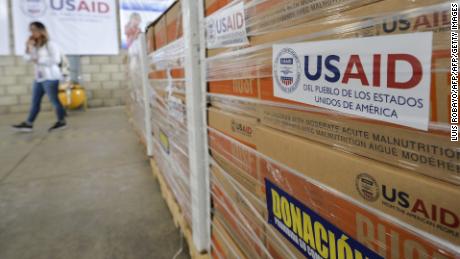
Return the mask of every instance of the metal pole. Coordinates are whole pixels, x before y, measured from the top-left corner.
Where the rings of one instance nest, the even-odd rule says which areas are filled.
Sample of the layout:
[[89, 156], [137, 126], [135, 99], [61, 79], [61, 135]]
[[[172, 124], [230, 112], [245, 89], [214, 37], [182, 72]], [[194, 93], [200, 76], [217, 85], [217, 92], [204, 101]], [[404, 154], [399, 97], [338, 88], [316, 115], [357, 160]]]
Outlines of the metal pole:
[[185, 66], [186, 98], [189, 153], [190, 179], [192, 218], [192, 230], [194, 243], [198, 251], [209, 251], [210, 245], [210, 199], [209, 172], [206, 118], [206, 84], [203, 77], [204, 45], [204, 34], [200, 24], [203, 13], [202, 1], [181, 0], [182, 7], [185, 54]]

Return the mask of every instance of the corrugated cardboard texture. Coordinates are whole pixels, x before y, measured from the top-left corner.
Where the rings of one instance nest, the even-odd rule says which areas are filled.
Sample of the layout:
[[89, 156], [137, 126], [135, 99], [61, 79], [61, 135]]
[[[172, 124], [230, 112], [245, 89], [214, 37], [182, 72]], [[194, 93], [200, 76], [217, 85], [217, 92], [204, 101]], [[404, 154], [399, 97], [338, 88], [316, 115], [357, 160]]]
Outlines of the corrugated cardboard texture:
[[217, 11], [223, 7], [231, 2], [231, 0], [205, 0], [205, 16], [208, 16]]
[[154, 26], [155, 30], [155, 45], [156, 49], [158, 49], [166, 45], [167, 43], [167, 36], [166, 21], [166, 17], [167, 16], [163, 15]]
[[[460, 254], [452, 250], [449, 250], [429, 238], [425, 235], [419, 235], [408, 229], [402, 226], [400, 221], [387, 218], [380, 214], [373, 213], [335, 193], [306, 179], [302, 176], [271, 161], [260, 158], [261, 164], [261, 174], [274, 185], [283, 190], [307, 207], [318, 216], [322, 218], [323, 223], [327, 221], [351, 237], [380, 255], [384, 258], [391, 259], [404, 258], [408, 259], [423, 258], [457, 258]], [[272, 233], [280, 233], [271, 224], [267, 229], [267, 236], [269, 248], [277, 247], [277, 254], [285, 256], [290, 251], [295, 253], [296, 248], [289, 246], [287, 250], [283, 248], [282, 243], [272, 239], [277, 236]], [[329, 241], [326, 246], [332, 249], [333, 242]], [[304, 231], [309, 221], [302, 223]], [[315, 170], [314, 165], [311, 170]], [[270, 192], [266, 195], [272, 195]]]
[[[265, 200], [264, 185], [263, 180], [259, 174], [257, 174], [257, 178], [254, 177], [247, 172], [240, 169], [233, 164], [228, 160], [218, 153], [213, 151], [212, 157], [225, 172], [241, 185], [241, 188], [262, 200]], [[253, 203], [254, 207], [259, 211], [262, 216], [265, 209], [260, 207], [257, 203]]]
[[336, 151], [327, 146], [309, 141], [274, 130], [263, 127], [258, 127], [257, 144], [258, 151], [291, 168], [365, 204], [381, 211], [415, 227], [458, 245], [460, 241], [459, 235], [460, 227], [460, 203], [458, 199], [460, 195], [460, 188], [454, 185], [446, 183], [427, 177], [380, 163], [358, 156]]
[[151, 53], [151, 52], [155, 51], [155, 33], [154, 26], [150, 26], [147, 30], [146, 34], [147, 44], [147, 53]]
[[248, 258], [258, 258], [263, 254], [259, 246], [258, 248], [258, 243], [264, 242], [264, 232], [261, 225], [256, 224], [253, 218], [244, 217], [237, 205], [225, 191], [216, 184], [212, 184], [214, 211], [214, 219], [219, 217], [219, 220], [241, 250]]
[[167, 42], [170, 43], [178, 39], [183, 36], [182, 14], [182, 10], [180, 1], [178, 2], [177, 2], [170, 8], [166, 14], [167, 37]]
[[220, 131], [233, 138], [249, 146], [254, 147], [256, 146], [255, 137], [257, 133], [257, 127], [258, 123], [257, 119], [245, 116], [234, 114], [221, 110], [213, 108], [208, 108], [208, 122], [209, 126]]
[[[400, 26], [400, 19], [405, 18], [406, 14], [397, 14], [402, 11], [420, 7], [424, 7], [446, 2], [443, 0], [425, 0], [421, 1], [399, 0], [384, 0], [369, 4], [370, 3], [364, 1], [359, 6], [359, 1], [349, 6], [335, 12], [336, 16], [331, 16], [331, 12], [318, 12], [317, 19], [312, 19], [307, 16], [305, 22], [295, 22], [290, 26], [286, 26], [281, 20], [280, 22], [284, 27], [280, 26], [282, 29], [275, 28], [260, 35], [249, 37], [250, 44], [244, 47], [249, 47], [267, 43], [274, 42], [300, 36], [333, 29], [342, 25], [355, 23], [370, 17], [387, 13], [394, 13], [395, 21], [395, 26], [392, 21], [385, 21], [385, 25], [388, 30], [383, 30], [383, 24], [368, 28], [361, 31], [357, 28], [355, 30], [351, 29], [349, 33], [339, 32], [340, 37], [356, 37], [359, 35], [379, 35], [387, 33], [394, 33], [413, 32], [414, 29], [431, 30], [436, 27], [440, 27], [445, 21], [441, 14], [430, 16], [418, 17], [414, 19], [410, 19], [413, 27], [403, 30], [404, 26]], [[208, 57], [212, 57], [221, 53], [239, 49], [240, 48], [222, 48], [218, 49], [212, 49], [207, 52]], [[439, 43], [448, 38], [439, 38]], [[314, 39], [321, 40], [330, 36]], [[344, 3], [337, 3], [338, 7]], [[330, 9], [332, 7], [325, 5]]]
[[259, 104], [258, 109], [262, 124], [315, 141], [330, 145], [342, 150], [412, 170], [426, 175], [457, 184], [460, 184], [460, 152], [456, 150], [459, 146], [451, 141], [447, 136], [403, 128], [396, 128], [386, 125], [380, 125], [364, 121], [360, 122], [344, 116], [333, 116], [325, 114], [282, 108]]
[[218, 258], [241, 259], [247, 258], [244, 255], [235, 243], [222, 225], [219, 218], [215, 217], [213, 220], [211, 237], [213, 246], [211, 253], [212, 258], [218, 259]]

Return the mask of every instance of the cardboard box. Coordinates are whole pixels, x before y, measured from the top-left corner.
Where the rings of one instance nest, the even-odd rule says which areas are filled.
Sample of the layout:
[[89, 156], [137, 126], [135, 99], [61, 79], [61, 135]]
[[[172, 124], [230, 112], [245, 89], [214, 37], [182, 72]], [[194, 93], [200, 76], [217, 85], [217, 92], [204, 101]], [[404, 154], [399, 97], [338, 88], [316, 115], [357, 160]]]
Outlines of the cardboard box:
[[[380, 163], [358, 156], [336, 151], [325, 145], [317, 144], [307, 140], [264, 127], [258, 127], [257, 146], [259, 152], [295, 170], [312, 179], [320, 182], [358, 201], [426, 232], [457, 245], [460, 245], [460, 204], [457, 200], [460, 195], [460, 189], [456, 186]], [[299, 190], [303, 189], [303, 183], [294, 182], [289, 183], [291, 190]], [[266, 169], [266, 165], [260, 165], [260, 172]], [[299, 197], [300, 193], [292, 192], [294, 196]]]
[[379, 161], [405, 168], [433, 177], [459, 185], [460, 181], [460, 152], [455, 150], [459, 147], [455, 142], [451, 142], [447, 136], [439, 134], [413, 130], [378, 124], [366, 121], [357, 121], [345, 116], [334, 116], [318, 113], [265, 105], [258, 106], [261, 123], [270, 127], [312, 140], [326, 144], [343, 151], [353, 153]]
[[[209, 131], [208, 135], [209, 139], [209, 144], [212, 157], [226, 170], [240, 176], [234, 178], [239, 180], [242, 185], [245, 185], [256, 182], [257, 183], [260, 178], [258, 171], [258, 158], [239, 142], [232, 141], [229, 137], [224, 137], [223, 134], [216, 131]], [[259, 185], [255, 185], [254, 188]]]
[[157, 50], [166, 45], [167, 43], [167, 34], [166, 21], [166, 17], [164, 14], [155, 24], [154, 26], [155, 30], [155, 46]]
[[[232, 163], [223, 156], [217, 152], [213, 152], [212, 157], [218, 165], [240, 185], [243, 190], [248, 192], [264, 201], [264, 183], [259, 173], [257, 175], [257, 179], [250, 174], [240, 169], [234, 164]], [[264, 209], [259, 207], [256, 202], [252, 205], [260, 210], [259, 211], [264, 211]], [[263, 213], [259, 213], [262, 215]]]
[[213, 218], [211, 238], [212, 244], [211, 257], [216, 259], [220, 258], [237, 259], [242, 259], [246, 258], [227, 232], [220, 221], [218, 217]]
[[212, 107], [214, 107], [220, 110], [223, 110], [231, 113], [254, 118], [258, 118], [257, 108], [257, 104], [251, 101], [235, 99], [228, 98], [228, 96], [216, 96], [212, 95], [207, 97]]
[[[374, 258], [382, 257], [387, 259], [398, 258], [414, 259], [419, 258], [458, 258], [460, 252], [452, 247], [448, 248], [444, 244], [436, 242], [426, 235], [419, 235], [402, 225], [399, 221], [371, 211], [359, 204], [352, 201], [347, 197], [320, 186], [289, 169], [267, 160], [261, 159], [261, 171], [272, 186], [267, 185], [267, 196], [271, 196], [272, 204], [267, 205], [270, 214], [276, 215], [276, 208], [283, 204], [283, 199], [288, 202], [292, 212], [299, 206], [305, 206], [301, 209], [303, 221], [300, 226], [302, 240], [314, 251], [321, 254], [317, 241], [322, 225], [330, 238], [323, 245], [330, 251], [335, 251], [339, 253], [338, 244], [340, 237], [347, 236], [351, 246], [355, 246], [357, 250], [363, 253], [363, 257]], [[276, 258], [286, 258], [288, 251], [295, 254], [302, 251], [294, 246], [296, 240], [282, 235], [286, 242], [279, 242], [281, 232], [273, 223], [267, 227], [267, 246], [272, 255]], [[294, 226], [297, 226], [297, 236], [299, 236], [299, 223], [291, 213], [292, 220], [290, 229], [296, 233]], [[278, 201], [274, 201], [273, 186], [276, 186], [276, 192], [280, 197]], [[280, 220], [285, 225], [290, 223], [281, 216]], [[315, 170], [314, 165], [311, 165], [311, 170]], [[328, 174], [331, 179], [336, 176]], [[306, 233], [314, 233], [313, 237]], [[352, 240], [358, 242], [352, 245]], [[322, 170], [323, 175], [328, 173]], [[295, 197], [291, 199], [286, 195]]]
[[321, 18], [328, 17], [331, 19], [330, 15], [345, 13], [348, 11], [380, 1], [381, 0], [344, 0], [338, 1], [316, 0], [311, 1], [295, 0], [285, 1], [269, 0], [261, 2], [246, 9], [246, 16], [248, 21], [246, 30], [249, 34], [254, 35], [265, 34], [281, 30], [301, 24], [309, 23]]
[[260, 80], [256, 79], [236, 79], [232, 80], [228, 80], [210, 81], [208, 82], [209, 92], [213, 93], [224, 94], [233, 93], [233, 95], [241, 97], [256, 98], [260, 98]]
[[[220, 109], [239, 114], [252, 117], [258, 117], [257, 107], [257, 103], [250, 100], [245, 100], [246, 98], [255, 99], [261, 98], [260, 93], [260, 80], [256, 79], [234, 79], [236, 80], [210, 81], [208, 83], [208, 92], [211, 93], [210, 100], [211, 105]], [[231, 98], [232, 95], [238, 98]], [[242, 99], [238, 97], [245, 97]]]
[[174, 147], [171, 143], [169, 151], [165, 149], [164, 144], [157, 140], [154, 140], [153, 145], [153, 152], [159, 169], [159, 173], [163, 176], [165, 182], [179, 206], [184, 217], [187, 223], [191, 227], [191, 199], [189, 177], [186, 176], [187, 172], [182, 171], [176, 160], [174, 156]]
[[[343, 125], [350, 123], [356, 128], [372, 128], [377, 131], [383, 128], [387, 132], [392, 131], [392, 136], [405, 136], [413, 140], [419, 141], [423, 140], [422, 145], [415, 150], [409, 148], [410, 153], [405, 152], [406, 159], [400, 159], [402, 155], [392, 155], [398, 151], [390, 150], [388, 144], [377, 147], [383, 154], [379, 151], [371, 152], [364, 150], [358, 151], [359, 147], [349, 151], [405, 168], [409, 167], [418, 172], [440, 179], [454, 183], [460, 183], [460, 164], [458, 151], [453, 150], [453, 146], [449, 141], [448, 131], [433, 127], [427, 132], [410, 129], [403, 126], [367, 119], [344, 117], [344, 114], [332, 113], [325, 109], [320, 108], [275, 97], [271, 75], [271, 50], [267, 49], [247, 53], [243, 55], [259, 57], [246, 60], [247, 66], [242, 68], [239, 64], [235, 64], [234, 74], [235, 78], [243, 78], [244, 74], [252, 79], [218, 80], [219, 66], [213, 66], [213, 61], [209, 64], [210, 70], [208, 74], [214, 76], [209, 84], [209, 89], [212, 94], [221, 96], [242, 97], [257, 104], [262, 121], [267, 125], [304, 137], [309, 137], [308, 130], [302, 121], [297, 121], [293, 124], [291, 120], [291, 114], [296, 113], [295, 119], [306, 120], [317, 115], [322, 117], [329, 122], [334, 121]], [[375, 26], [363, 26], [352, 29], [347, 33], [333, 34], [310, 40], [327, 39], [345, 37], [357, 37], [415, 32], [416, 31], [434, 31], [434, 50], [432, 58], [430, 120], [434, 124], [444, 125], [450, 121], [449, 99], [450, 93], [449, 57], [448, 34], [448, 16], [447, 9], [438, 7], [424, 9], [425, 13], [419, 11], [416, 15], [412, 12], [400, 13], [401, 19], [376, 21]], [[375, 15], [380, 10], [393, 11], [440, 3], [436, 0], [419, 2], [385, 0], [381, 2], [363, 7], [347, 12], [344, 17], [355, 15], [360, 18], [363, 14]], [[312, 30], [322, 31], [318, 26], [309, 24], [282, 31], [280, 37], [288, 41], [289, 37], [306, 34]], [[234, 58], [231, 54], [218, 62], [227, 65], [226, 75], [234, 73], [229, 71]], [[292, 110], [308, 110], [302, 114], [291, 110], [276, 108], [276, 106], [285, 107], [298, 107]], [[232, 84], [245, 85], [245, 91], [227, 86]], [[422, 148], [432, 144], [438, 147], [436, 151], [432, 149], [425, 152]], [[327, 142], [342, 149], [344, 143], [329, 141]], [[325, 143], [324, 138], [310, 135], [314, 140]], [[259, 43], [269, 42], [278, 38], [267, 38]], [[278, 37], [278, 34], [271, 34], [266, 37]], [[405, 29], [401, 24], [411, 25]], [[260, 114], [260, 110], [271, 111]], [[444, 153], [437, 155], [433, 152]], [[390, 151], [391, 155], [384, 155]], [[440, 151], [439, 147], [446, 151]]]
[[166, 15], [167, 37], [167, 42], [170, 43], [182, 37], [183, 33], [182, 16], [182, 12], [181, 3], [182, 2], [178, 1], [167, 11]]
[[[389, 33], [397, 33], [410, 32], [415, 29], [424, 31], [438, 27], [445, 22], [445, 13], [432, 15], [415, 17], [415, 19], [405, 19], [410, 13], [402, 11], [444, 3], [446, 2], [442, 0], [410, 1], [393, 0], [363, 1], [339, 1], [339, 3], [334, 2], [335, 8], [329, 5], [333, 2], [318, 0], [320, 1], [306, 2], [297, 5], [305, 5], [313, 15], [298, 17], [299, 8], [292, 8], [288, 5], [283, 5], [284, 11], [292, 15], [271, 15], [262, 11], [259, 15], [252, 15], [253, 20], [261, 19], [261, 22], [254, 22], [253, 28], [249, 25], [247, 29], [249, 32], [254, 31], [259, 33], [251, 33], [257, 35], [249, 37], [249, 45], [242, 47], [211, 49], [207, 51], [208, 58], [224, 53], [268, 43], [281, 41], [286, 43], [288, 39], [294, 39], [306, 35], [321, 32], [326, 35], [321, 38], [314, 39], [319, 40], [331, 37], [323, 32], [330, 30], [330, 34], [335, 33], [331, 30], [340, 26], [352, 24], [357, 25], [355, 29], [349, 27], [338, 30], [341, 38], [354, 37], [361, 35], [381, 35]], [[358, 23], [385, 13], [392, 14], [394, 21], [388, 21], [386, 16], [383, 23], [378, 24], [373, 28], [369, 27], [361, 32]], [[406, 26], [408, 23], [414, 26], [408, 29]], [[276, 13], [275, 9], [268, 11]], [[293, 3], [301, 1], [290, 1]], [[253, 13], [249, 9], [247, 12]], [[442, 38], [437, 42], [442, 42]], [[267, 4], [266, 1], [261, 4]], [[257, 8], [256, 4], [253, 8]]]
[[217, 11], [231, 2], [233, 1], [231, 0], [206, 0], [204, 1], [205, 7], [205, 17], [208, 16]]
[[154, 26], [149, 26], [147, 29], [146, 33], [147, 47], [147, 52], [148, 54], [155, 51], [155, 35]]
[[173, 169], [180, 169], [182, 175], [183, 174], [186, 180], [190, 178], [189, 159], [188, 154], [188, 150], [185, 150], [181, 147], [174, 143], [172, 144], [171, 155], [172, 160], [177, 166]]
[[[460, 254], [451, 248], [446, 247], [424, 235], [420, 236], [402, 225], [401, 221], [390, 218], [381, 213], [377, 214], [355, 201], [351, 201], [349, 197], [337, 193], [318, 185], [313, 181], [302, 176], [270, 159], [264, 158], [254, 150], [250, 150], [255, 156], [259, 156], [261, 177], [269, 181], [295, 198], [310, 210], [309, 216], [317, 221], [334, 233], [340, 232], [385, 258], [402, 258], [413, 259], [421, 257], [432, 258], [457, 258]], [[265, 210], [265, 215], [267, 219], [261, 222], [265, 228], [266, 248], [272, 258], [300, 258], [301, 252], [277, 229], [271, 224], [266, 224], [274, 204], [259, 207]], [[265, 195], [255, 198], [251, 203], [266, 203]], [[247, 206], [239, 206], [240, 211], [249, 211], [249, 216], [252, 210], [246, 210]], [[235, 198], [233, 205], [240, 203], [241, 199]], [[266, 196], [272, 193], [265, 188]], [[226, 172], [227, 178], [233, 174]], [[336, 241], [339, 239], [339, 235], [335, 235]], [[237, 145], [243, 145], [234, 140], [233, 140]], [[240, 191], [245, 197], [249, 195]], [[220, 179], [219, 183], [225, 181]], [[229, 189], [229, 187], [224, 187], [223, 189]], [[233, 192], [226, 192], [227, 195]], [[336, 177], [332, 174], [331, 178]], [[392, 238], [385, 238], [391, 236]]]
[[[251, 38], [251, 45], [258, 45], [266, 43], [289, 39], [318, 32], [330, 32], [321, 37], [317, 37], [312, 40], [330, 39], [332, 37], [346, 38], [351, 37], [405, 33], [410, 33], [416, 31], [434, 31], [437, 35], [434, 44], [434, 49], [438, 49], [437, 44], [442, 44], [445, 36], [441, 36], [449, 31], [441, 28], [446, 26], [449, 20], [448, 15], [445, 11], [439, 12], [439, 8], [429, 8], [433, 5], [446, 3], [442, 0], [407, 1], [395, 0], [385, 0], [365, 5], [342, 12], [337, 16], [327, 17], [280, 30], [275, 33], [273, 32], [257, 36]], [[427, 14], [418, 15], [418, 13], [407, 11], [416, 8], [425, 8]], [[375, 26], [368, 26], [358, 23], [370, 19], [375, 21]], [[330, 30], [344, 25], [349, 26], [347, 30], [339, 30], [339, 34], [336, 31]], [[380, 15], [388, 13], [392, 20]]]
[[223, 187], [221, 182], [213, 181], [211, 186], [212, 190], [212, 199], [214, 207], [214, 218], [220, 218], [223, 225], [232, 238], [244, 254], [249, 258], [261, 258], [263, 254], [264, 240], [265, 233], [263, 227], [263, 225], [259, 224], [255, 217], [248, 217], [245, 207], [240, 207], [241, 203], [237, 203], [237, 199], [241, 200], [241, 198], [235, 197], [231, 197], [231, 191], [227, 192], [228, 188]]
[[[262, 247], [265, 243], [265, 232], [264, 228], [265, 208], [260, 200], [263, 196], [262, 187], [262, 182], [257, 170], [257, 160], [246, 151], [241, 145], [255, 147], [255, 140], [257, 120], [253, 118], [234, 114], [211, 107], [208, 111], [208, 122], [210, 127], [209, 134], [209, 144], [213, 159], [219, 164], [213, 166], [211, 179], [213, 191], [213, 203], [217, 215], [221, 215], [223, 221], [228, 227], [230, 234], [248, 258], [261, 258], [264, 254]], [[256, 234], [258, 240], [253, 240]]]
[[257, 134], [257, 130], [258, 120], [255, 118], [234, 114], [226, 111], [213, 108], [208, 108], [208, 125], [213, 128], [220, 131], [229, 136], [248, 146], [252, 147], [256, 147], [255, 136]]
[[[347, 33], [336, 33], [332, 31], [325, 36], [312, 38], [308, 41], [330, 40], [341, 38], [352, 38], [381, 35], [392, 35], [404, 33], [411, 33], [421, 31], [433, 31], [434, 35], [432, 63], [431, 104], [430, 122], [439, 123], [448, 123], [450, 114], [449, 105], [446, 105], [450, 95], [449, 66], [450, 55], [448, 42], [449, 32], [447, 9], [433, 10], [428, 8], [427, 14], [410, 16], [411, 12], [399, 14], [410, 17], [400, 20], [395, 20], [390, 24], [404, 22], [412, 26], [403, 30], [399, 28], [390, 30], [386, 24], [390, 23], [383, 18], [379, 19], [375, 18], [376, 22], [374, 26], [367, 26], [363, 24], [355, 24], [355, 27], [348, 28]], [[308, 105], [275, 97], [273, 93], [272, 66], [272, 53], [271, 48], [267, 48], [248, 50], [244, 53], [230, 54], [208, 61], [209, 93], [220, 94], [255, 99], [272, 102], [312, 107]], [[328, 29], [315, 24], [302, 27], [297, 27], [277, 33], [269, 34], [266, 39], [262, 40], [257, 44], [266, 43], [282, 39], [284, 43], [299, 35], [307, 35], [313, 32], [323, 32]], [[375, 4], [369, 5], [350, 12], [358, 12], [359, 9], [366, 8], [363, 12], [371, 15], [377, 13], [380, 8], [388, 9], [384, 3], [396, 2], [390, 5], [396, 10], [403, 9], [403, 6], [415, 7], [411, 1], [387, 0]], [[439, 3], [438, 0], [424, 1], [421, 5]], [[244, 88], [230, 87], [233, 85], [244, 85]], [[334, 24], [326, 23], [330, 28], [334, 28]], [[222, 70], [223, 65], [226, 69]]]
[[[150, 72], [149, 73], [149, 79], [168, 79], [168, 74], [167, 70], [154, 70]], [[181, 79], [185, 78], [185, 72], [183, 68], [174, 68], [170, 70], [170, 74], [172, 79]]]
[[[300, 259], [306, 257], [296, 248], [283, 236], [278, 232], [274, 229], [270, 229], [270, 231], [267, 231], [266, 243], [267, 249], [270, 253], [271, 257], [275, 259], [293, 258]], [[273, 228], [270, 225], [269, 228]]]
[[[402, 20], [414, 26], [406, 30], [399, 30], [389, 31], [384, 28], [386, 24], [384, 20], [371, 27], [356, 28], [356, 30], [352, 30], [346, 34], [341, 33], [314, 39], [315, 40], [328, 40], [338, 38], [343, 38], [369, 36], [385, 35], [407, 33], [412, 33], [422, 31], [433, 31], [433, 48], [432, 59], [431, 106], [430, 121], [437, 123], [448, 123], [450, 119], [450, 114], [449, 107], [446, 103], [449, 97], [448, 85], [450, 84], [448, 72], [449, 70], [449, 50], [448, 39], [449, 35], [448, 28], [448, 13], [444, 10], [442, 11], [432, 11], [427, 14], [412, 17]], [[259, 83], [260, 95], [262, 100], [300, 105], [302, 104], [285, 100], [274, 96], [273, 91], [273, 84], [271, 76], [263, 78], [259, 78]], [[271, 64], [267, 67], [261, 68], [259, 72], [266, 74], [271, 68]], [[429, 24], [419, 27], [414, 27], [420, 21], [425, 21]], [[271, 57], [271, 52], [267, 57]]]
[[162, 144], [158, 140], [154, 140], [153, 144], [153, 148], [155, 156], [155, 160], [157, 163], [160, 172], [163, 176], [170, 189], [179, 202], [183, 204], [188, 207], [190, 206], [189, 201], [187, 205], [187, 200], [190, 200], [190, 192], [189, 183], [183, 179], [188, 179], [183, 177], [179, 177], [177, 176], [183, 174], [176, 166], [176, 163], [171, 154], [171, 150], [169, 153], [163, 148]]
[[266, 211], [263, 188], [262, 181], [254, 184], [259, 185], [259, 188], [253, 187], [249, 189], [245, 188], [246, 186], [242, 185], [235, 176], [235, 171], [226, 170], [218, 165], [212, 165], [211, 170], [212, 175], [211, 180], [212, 183], [217, 185], [233, 203], [242, 215], [249, 218], [248, 220], [256, 224], [255, 229], [260, 230], [264, 229], [263, 225], [265, 218]]
[[[261, 178], [256, 181], [252, 180], [249, 181], [241, 176], [248, 175], [235, 167], [224, 158], [221, 157], [217, 154], [213, 154], [214, 159], [225, 169], [225, 173], [217, 169], [212, 171], [214, 178], [221, 183], [225, 182], [223, 174], [233, 177], [237, 182], [241, 184], [239, 189], [240, 195], [231, 187], [223, 187], [224, 191], [236, 201], [236, 205], [244, 215], [255, 220], [251, 223], [258, 225], [257, 229], [263, 229], [265, 234], [263, 237], [265, 241], [266, 248], [271, 257], [276, 258], [303, 258], [304, 256], [279, 234], [266, 228], [271, 228], [267, 224], [267, 212], [265, 194], [263, 190], [265, 189], [263, 181]], [[242, 194], [247, 199], [253, 208], [257, 210], [258, 216], [254, 215], [254, 213], [242, 199], [238, 197]]]
[[173, 84], [171, 93], [171, 95], [167, 89], [167, 84], [163, 82], [155, 82], [154, 90], [156, 99], [154, 99], [158, 102], [161, 102], [162, 104], [167, 102], [170, 96], [173, 96], [173, 99], [177, 99], [179, 102], [184, 104], [186, 103], [186, 99], [185, 94], [180, 87], [182, 87], [182, 84]]
[[[321, 18], [328, 17], [327, 23], [331, 22], [330, 16], [339, 13], [345, 13], [349, 10], [351, 10], [377, 2], [382, 0], [343, 0], [339, 1], [317, 0], [310, 1], [296, 0], [283, 1], [275, 0], [270, 0], [266, 1], [262, 1], [256, 4], [245, 5], [246, 30], [249, 36], [249, 44], [246, 46], [242, 46], [231, 48], [227, 48], [209, 49], [207, 53], [211, 57], [221, 53], [243, 48], [260, 44], [258, 36], [277, 34], [288, 28], [295, 27], [302, 24], [311, 23]], [[317, 23], [320, 24], [326, 23], [323, 21]]]
[[[217, 154], [234, 167], [248, 174], [247, 179], [259, 179], [257, 157], [249, 152], [247, 147], [251, 147], [256, 148], [255, 142], [257, 120], [253, 118], [241, 116], [220, 111], [216, 109], [210, 108], [208, 111], [208, 123], [210, 128], [208, 131], [208, 143], [212, 155]], [[238, 143], [244, 143], [244, 146], [243, 146]]]

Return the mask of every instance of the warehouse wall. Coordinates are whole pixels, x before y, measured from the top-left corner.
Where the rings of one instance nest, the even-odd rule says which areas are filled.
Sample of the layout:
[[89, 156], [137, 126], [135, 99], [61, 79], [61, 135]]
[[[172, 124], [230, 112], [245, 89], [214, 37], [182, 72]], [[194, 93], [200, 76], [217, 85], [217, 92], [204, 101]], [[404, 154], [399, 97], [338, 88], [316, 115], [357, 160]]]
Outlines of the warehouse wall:
[[90, 96], [89, 103], [89, 107], [104, 107], [115, 106], [124, 104], [124, 99], [127, 81], [126, 78], [125, 65], [123, 64], [124, 54], [121, 54], [117, 56], [85, 56], [81, 58], [81, 79]]
[[[124, 104], [124, 93], [126, 86], [125, 74], [123, 62], [123, 54], [116, 56], [83, 56], [81, 59], [81, 74], [82, 84], [87, 90], [89, 100], [88, 107], [104, 107], [120, 105]], [[28, 111], [31, 100], [31, 86], [33, 79], [33, 66], [24, 62], [21, 57], [9, 56], [0, 56], [0, 114], [23, 112]], [[50, 110], [51, 106], [47, 98], [45, 98], [41, 110]]]
[[[89, 107], [104, 107], [115, 106], [124, 104], [124, 92], [126, 88], [126, 78], [125, 67], [122, 63], [126, 53], [120, 50], [120, 54], [116, 56], [81, 56], [81, 73], [82, 85], [86, 88], [89, 99]], [[28, 112], [31, 100], [31, 87], [33, 80], [33, 66], [24, 62], [21, 57], [12, 56], [0, 56], [0, 115], [9, 113]], [[51, 110], [51, 106], [46, 97], [42, 105], [42, 111]], [[11, 11], [10, 14], [10, 32], [13, 31], [12, 27]], [[11, 33], [10, 38], [11, 45], [13, 43], [13, 36]]]

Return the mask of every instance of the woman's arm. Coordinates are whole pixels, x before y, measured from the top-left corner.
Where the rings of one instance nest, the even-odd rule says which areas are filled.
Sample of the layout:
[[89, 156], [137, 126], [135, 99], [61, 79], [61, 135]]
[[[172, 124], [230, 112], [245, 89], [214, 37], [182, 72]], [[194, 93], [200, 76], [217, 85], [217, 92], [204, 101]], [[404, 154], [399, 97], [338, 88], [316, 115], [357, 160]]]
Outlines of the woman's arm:
[[26, 44], [26, 49], [25, 53], [23, 57], [26, 62], [30, 62], [31, 61], [36, 62], [37, 58], [36, 48], [34, 47], [35, 45], [35, 41], [31, 38], [30, 37]]

